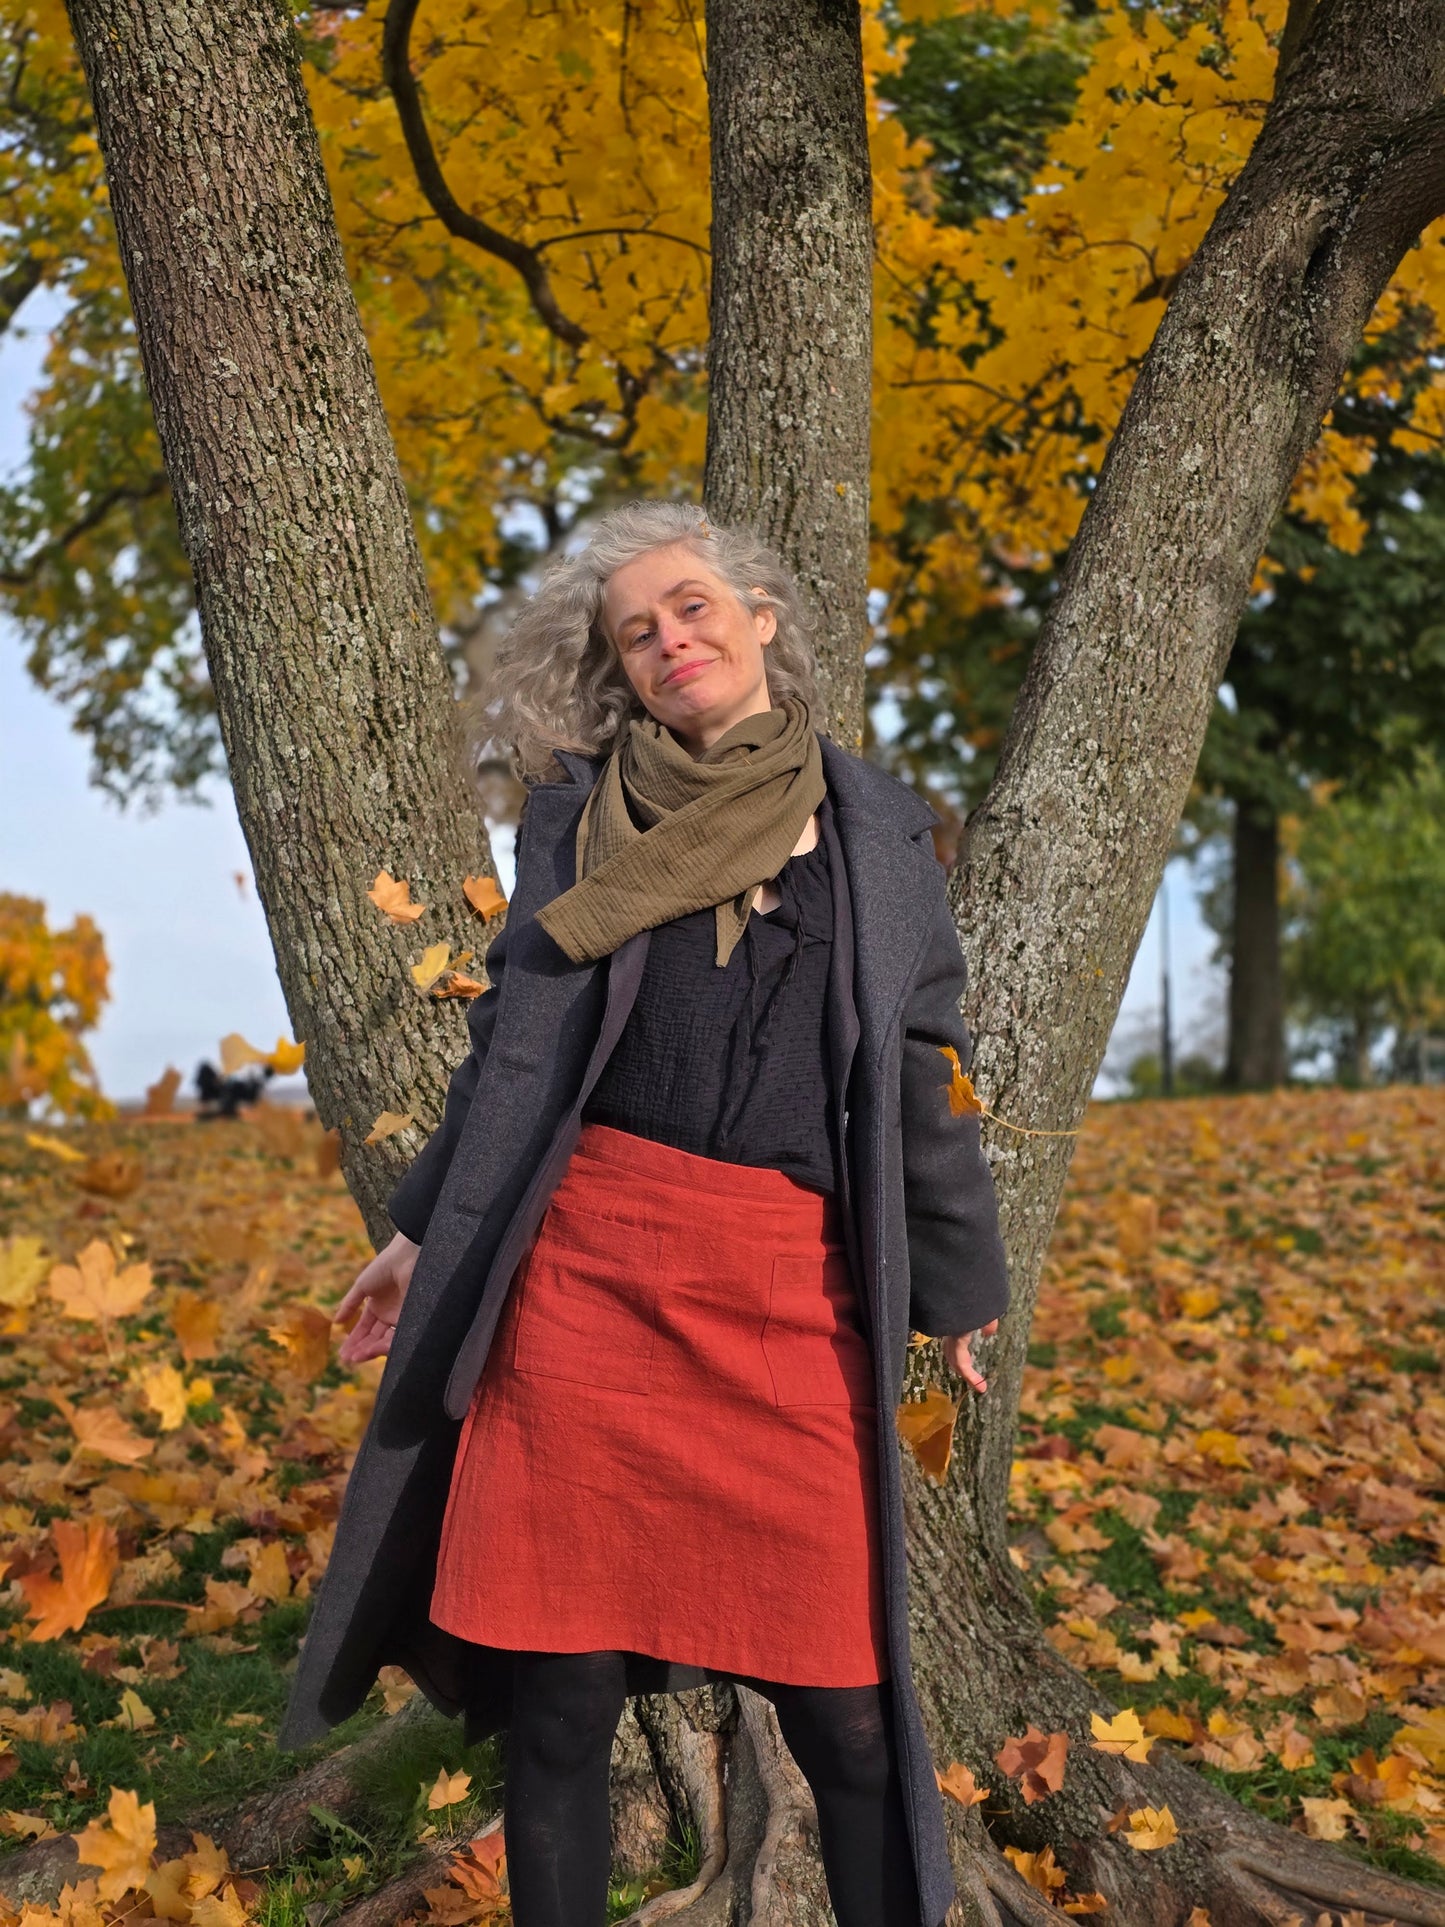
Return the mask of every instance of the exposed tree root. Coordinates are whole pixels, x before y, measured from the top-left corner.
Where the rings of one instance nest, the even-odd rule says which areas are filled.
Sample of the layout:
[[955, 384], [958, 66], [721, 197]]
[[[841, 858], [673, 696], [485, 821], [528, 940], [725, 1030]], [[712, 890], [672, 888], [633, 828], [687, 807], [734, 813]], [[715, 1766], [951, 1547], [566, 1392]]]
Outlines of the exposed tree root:
[[360, 1739], [315, 1763], [301, 1774], [217, 1819], [197, 1821], [224, 1846], [234, 1867], [247, 1873], [282, 1864], [316, 1840], [323, 1830], [313, 1810], [319, 1808], [346, 1820], [364, 1797], [363, 1780], [366, 1768], [396, 1745], [412, 1728], [440, 1718], [419, 1694]]
[[502, 1829], [502, 1814], [497, 1814], [480, 1831], [453, 1835], [429, 1844], [425, 1852], [401, 1874], [373, 1893], [354, 1903], [335, 1918], [332, 1927], [393, 1927], [424, 1908], [426, 1890], [445, 1887], [448, 1879], [451, 1856], [470, 1841], [485, 1839]]

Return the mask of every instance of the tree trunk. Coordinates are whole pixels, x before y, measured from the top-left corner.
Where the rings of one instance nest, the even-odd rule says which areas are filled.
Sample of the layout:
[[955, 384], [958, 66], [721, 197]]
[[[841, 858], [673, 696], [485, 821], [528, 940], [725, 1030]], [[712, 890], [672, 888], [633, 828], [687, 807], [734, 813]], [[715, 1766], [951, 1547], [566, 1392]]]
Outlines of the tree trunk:
[[[464, 1047], [462, 1004], [429, 1002], [413, 987], [405, 966], [433, 941], [482, 950], [484, 931], [461, 895], [462, 876], [490, 867], [485, 832], [465, 776], [451, 697], [405, 494], [339, 244], [288, 10], [281, 0], [210, 0], [196, 7], [131, 0], [73, 0], [69, 13], [89, 81], [151, 401], [197, 591], [204, 644], [230, 771], [295, 1035], [308, 1045], [308, 1074], [321, 1121], [341, 1128], [345, 1174], [375, 1239], [391, 1236], [382, 1201], [438, 1117], [448, 1072]], [[415, 926], [390, 926], [365, 895], [381, 868], [408, 880], [429, 913]], [[380, 1110], [418, 1114], [417, 1126], [370, 1148], [362, 1142]]]
[[1234, 1090], [1272, 1089], [1285, 1081], [1284, 999], [1280, 941], [1279, 826], [1275, 813], [1236, 799], [1233, 840], [1233, 902], [1226, 1084]]
[[713, 202], [708, 427], [704, 499], [720, 522], [746, 521], [779, 550], [799, 581], [816, 624], [822, 726], [844, 747], [861, 750], [869, 521], [872, 237], [871, 188], [858, 0], [709, 0], [706, 15]]

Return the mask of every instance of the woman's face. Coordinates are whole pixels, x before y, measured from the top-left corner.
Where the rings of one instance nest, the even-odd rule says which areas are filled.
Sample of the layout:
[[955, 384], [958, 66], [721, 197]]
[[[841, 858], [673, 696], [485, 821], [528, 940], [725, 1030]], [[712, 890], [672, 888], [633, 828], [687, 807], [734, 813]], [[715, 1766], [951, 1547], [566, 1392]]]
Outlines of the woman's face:
[[688, 546], [677, 545], [648, 552], [619, 568], [605, 585], [602, 617], [629, 683], [647, 710], [697, 755], [743, 717], [770, 709], [763, 654], [777, 628], [771, 608], [748, 609]]

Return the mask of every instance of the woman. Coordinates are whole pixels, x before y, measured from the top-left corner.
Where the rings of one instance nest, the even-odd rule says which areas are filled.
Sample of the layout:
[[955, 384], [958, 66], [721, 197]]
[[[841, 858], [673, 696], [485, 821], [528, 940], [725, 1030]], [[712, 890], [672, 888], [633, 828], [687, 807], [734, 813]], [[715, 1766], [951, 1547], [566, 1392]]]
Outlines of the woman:
[[935, 814], [901, 784], [811, 728], [812, 664], [794, 587], [776, 558], [744, 530], [720, 530], [683, 504], [636, 504], [599, 518], [587, 548], [552, 568], [498, 657], [490, 721], [529, 783], [507, 925], [487, 956], [493, 988], [471, 1007], [472, 1053], [453, 1078], [443, 1121], [389, 1202], [397, 1233], [345, 1296], [343, 1362], [390, 1355], [300, 1665], [282, 1743], [301, 1744], [359, 1705], [383, 1662], [402, 1663], [438, 1706], [466, 1713], [468, 1738], [506, 1726], [505, 1833], [516, 1927], [601, 1927], [611, 1860], [607, 1773], [625, 1695], [735, 1678], [766, 1694], [817, 1802], [822, 1853], [838, 1927], [937, 1927], [953, 1897], [939, 1797], [911, 1679], [895, 1408], [911, 1330], [941, 1337], [947, 1364], [982, 1393], [971, 1344], [1006, 1309], [1006, 1268], [975, 1115], [952, 1116], [945, 1045], [967, 1064], [972, 1046], [958, 1009], [966, 974], [929, 831]]

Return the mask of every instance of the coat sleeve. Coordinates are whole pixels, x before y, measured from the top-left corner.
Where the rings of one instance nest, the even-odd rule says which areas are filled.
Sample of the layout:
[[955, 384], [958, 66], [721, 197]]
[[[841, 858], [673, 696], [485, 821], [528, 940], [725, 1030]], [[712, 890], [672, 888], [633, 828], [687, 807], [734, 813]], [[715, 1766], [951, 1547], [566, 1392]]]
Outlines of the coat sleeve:
[[901, 1064], [902, 1143], [910, 1273], [910, 1328], [933, 1337], [975, 1331], [1006, 1311], [1009, 1301], [1008, 1275], [992, 1175], [982, 1149], [978, 1113], [952, 1114], [947, 1092], [953, 1070], [941, 1047], [952, 1045], [964, 1070], [970, 1067], [974, 1044], [959, 1009], [968, 974], [941, 874], [931, 912], [931, 934], [904, 1012]]
[[505, 926], [489, 947], [485, 961], [491, 987], [472, 1001], [467, 1014], [471, 1049], [450, 1080], [441, 1123], [418, 1154], [387, 1201], [387, 1212], [397, 1228], [417, 1245], [422, 1242], [467, 1117], [492, 1038], [505, 963], [507, 932]]

